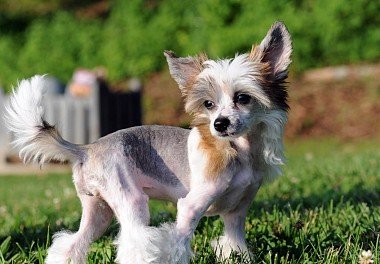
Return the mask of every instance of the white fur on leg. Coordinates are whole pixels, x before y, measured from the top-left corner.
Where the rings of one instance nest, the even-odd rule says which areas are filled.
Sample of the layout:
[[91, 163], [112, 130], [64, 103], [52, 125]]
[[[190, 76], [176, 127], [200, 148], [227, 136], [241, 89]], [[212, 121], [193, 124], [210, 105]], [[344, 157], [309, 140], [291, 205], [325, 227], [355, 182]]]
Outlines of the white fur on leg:
[[86, 256], [88, 251], [88, 247], [89, 243], [85, 242], [84, 243], [78, 240], [78, 235], [70, 233], [64, 231], [54, 234], [53, 238], [53, 242], [52, 246], [48, 249], [48, 253], [47, 257], [45, 261], [46, 264], [66, 264], [70, 262], [76, 264], [86, 264]]
[[227, 260], [230, 256], [233, 251], [235, 251], [243, 255], [243, 259], [249, 260], [251, 255], [245, 243], [240, 243], [231, 239], [227, 236], [221, 236], [211, 241], [211, 246], [212, 246], [217, 257], [223, 260]]
[[149, 240], [148, 229], [149, 227], [138, 225], [134, 226], [136, 227], [127, 228], [124, 226], [121, 227], [120, 233], [115, 243], [117, 247], [117, 255], [116, 259], [117, 263], [124, 264], [131, 264], [133, 263], [138, 264], [142, 264], [149, 263], [146, 253], [146, 249], [148, 245]]
[[187, 264], [192, 254], [190, 247], [190, 240], [180, 236], [177, 231], [174, 224], [164, 224], [157, 228], [155, 227], [141, 226], [135, 226], [129, 230], [122, 230], [116, 244], [118, 245], [117, 262], [121, 264], [144, 264], [148, 263], [153, 264]]
[[190, 243], [191, 237], [185, 237], [180, 235], [174, 223], [170, 224], [166, 223], [157, 228], [153, 228], [151, 231], [151, 241], [152, 246], [148, 250], [151, 256], [155, 256], [155, 263], [185, 264], [189, 263], [190, 259], [193, 255], [191, 250]]

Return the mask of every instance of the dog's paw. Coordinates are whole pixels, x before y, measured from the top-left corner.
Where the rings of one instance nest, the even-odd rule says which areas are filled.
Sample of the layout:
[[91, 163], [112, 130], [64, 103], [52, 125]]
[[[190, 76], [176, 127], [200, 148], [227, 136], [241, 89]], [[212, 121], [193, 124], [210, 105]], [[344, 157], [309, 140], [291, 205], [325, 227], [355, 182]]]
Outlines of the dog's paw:
[[190, 258], [193, 256], [190, 245], [190, 240], [191, 238], [180, 235], [175, 226], [175, 224], [169, 224], [165, 223], [158, 228], [151, 229], [151, 237], [150, 241], [151, 245], [148, 249], [149, 254], [152, 260], [151, 264], [152, 263], [182, 264], [187, 264], [190, 262]]
[[232, 255], [237, 257], [241, 262], [238, 263], [252, 263], [253, 255], [248, 249], [245, 243], [238, 243], [229, 239], [229, 238], [225, 236], [221, 236], [211, 241], [211, 245], [216, 255], [217, 259], [219, 259], [223, 261], [228, 261]]
[[118, 249], [117, 250], [116, 262], [120, 264], [144, 264], [149, 263], [148, 256], [146, 252], [149, 245], [149, 227], [143, 226], [136, 226], [132, 229], [122, 229], [115, 243]]
[[188, 264], [191, 256], [192, 255], [190, 247], [190, 240], [180, 236], [177, 231], [174, 224], [164, 224], [159, 227], [138, 226], [130, 230], [122, 230], [116, 243], [118, 246], [116, 262], [122, 264]]
[[88, 249], [87, 243], [82, 243], [78, 240], [76, 235], [68, 232], [63, 231], [58, 233], [54, 234], [53, 238], [53, 242], [51, 246], [48, 250], [47, 258], [45, 260], [45, 264], [65, 264], [69, 263], [82, 264], [86, 264], [86, 256]]

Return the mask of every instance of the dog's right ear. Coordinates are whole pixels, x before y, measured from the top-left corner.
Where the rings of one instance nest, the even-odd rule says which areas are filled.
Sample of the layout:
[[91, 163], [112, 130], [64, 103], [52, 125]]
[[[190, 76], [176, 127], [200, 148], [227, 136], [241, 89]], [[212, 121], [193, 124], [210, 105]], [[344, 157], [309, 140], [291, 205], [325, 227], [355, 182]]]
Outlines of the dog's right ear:
[[173, 78], [178, 84], [181, 91], [183, 95], [187, 95], [187, 90], [191, 87], [196, 78], [203, 69], [203, 63], [206, 59], [206, 56], [202, 55], [194, 57], [189, 56], [187, 57], [177, 57], [174, 52], [170, 51], [165, 51], [164, 54], [167, 60], [169, 68], [170, 73]]

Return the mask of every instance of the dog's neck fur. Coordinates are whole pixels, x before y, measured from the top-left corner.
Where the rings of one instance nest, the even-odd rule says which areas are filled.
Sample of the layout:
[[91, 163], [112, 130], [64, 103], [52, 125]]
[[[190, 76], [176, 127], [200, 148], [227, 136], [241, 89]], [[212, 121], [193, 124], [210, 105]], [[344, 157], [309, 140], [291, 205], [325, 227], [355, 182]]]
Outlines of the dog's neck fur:
[[199, 144], [199, 148], [203, 150], [208, 160], [207, 170], [205, 174], [206, 178], [215, 180], [217, 178], [221, 171], [225, 170], [228, 165], [234, 160], [237, 155], [237, 151], [231, 144], [231, 142], [215, 138], [211, 134], [208, 124], [204, 124], [196, 127], [201, 135], [201, 139]]

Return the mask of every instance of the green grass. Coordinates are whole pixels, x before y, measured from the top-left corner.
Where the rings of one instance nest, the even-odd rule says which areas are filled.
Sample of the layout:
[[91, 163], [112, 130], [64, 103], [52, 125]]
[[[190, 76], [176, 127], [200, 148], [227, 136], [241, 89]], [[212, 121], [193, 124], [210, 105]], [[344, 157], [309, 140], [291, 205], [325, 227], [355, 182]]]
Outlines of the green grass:
[[[375, 263], [380, 263], [380, 145], [378, 141], [344, 144], [332, 140], [308, 141], [288, 143], [288, 162], [284, 176], [261, 188], [253, 203], [246, 224], [246, 236], [250, 247], [254, 254], [253, 263], [358, 263], [361, 250], [373, 250]], [[8, 176], [0, 177], [0, 263], [42, 263], [51, 240], [52, 233], [64, 229], [76, 230], [79, 226], [80, 214], [80, 206], [69, 175], [24, 176]], [[216, 263], [216, 258], [209, 245], [211, 239], [221, 234], [223, 224], [217, 217], [203, 218], [197, 229], [193, 244], [195, 255], [193, 263]], [[108, 230], [105, 236], [92, 245], [88, 263], [112, 263], [116, 253], [111, 241], [118, 233], [118, 225], [115, 221]], [[171, 204], [151, 202], [152, 222], [155, 226], [164, 221], [172, 221], [175, 216], [175, 207]], [[241, 263], [237, 255], [231, 263]]]

